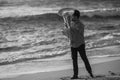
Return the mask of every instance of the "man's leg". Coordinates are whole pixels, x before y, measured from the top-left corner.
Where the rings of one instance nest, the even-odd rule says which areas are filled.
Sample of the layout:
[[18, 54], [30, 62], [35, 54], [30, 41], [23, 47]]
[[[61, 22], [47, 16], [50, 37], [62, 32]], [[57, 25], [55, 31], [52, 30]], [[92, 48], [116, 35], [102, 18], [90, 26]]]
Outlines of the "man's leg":
[[79, 48], [79, 52], [81, 57], [84, 62], [86, 69], [90, 75], [92, 77], [93, 77], [92, 70], [87, 57], [86, 54], [85, 48], [85, 44], [81, 45]]
[[74, 71], [73, 79], [76, 78], [78, 78], [78, 65], [77, 56], [77, 52], [76, 48], [72, 48], [71, 46], [71, 55], [73, 63], [73, 73]]

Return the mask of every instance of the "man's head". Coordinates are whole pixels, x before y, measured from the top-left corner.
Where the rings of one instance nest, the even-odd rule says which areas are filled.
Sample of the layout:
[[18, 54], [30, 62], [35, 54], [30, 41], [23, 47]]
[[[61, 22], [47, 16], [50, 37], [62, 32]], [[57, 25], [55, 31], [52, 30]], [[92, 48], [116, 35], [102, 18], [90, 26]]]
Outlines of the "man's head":
[[72, 14], [73, 19], [75, 19], [75, 20], [80, 18], [80, 12], [78, 10], [74, 10], [73, 16]]

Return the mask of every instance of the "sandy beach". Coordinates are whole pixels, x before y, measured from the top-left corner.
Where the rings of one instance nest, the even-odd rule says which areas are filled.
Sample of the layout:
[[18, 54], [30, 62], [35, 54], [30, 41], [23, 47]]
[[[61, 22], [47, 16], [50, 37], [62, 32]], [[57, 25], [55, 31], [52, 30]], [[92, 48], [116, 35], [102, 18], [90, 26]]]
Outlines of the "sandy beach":
[[[48, 72], [44, 72], [38, 73], [28, 74], [20, 75], [15, 77], [14, 75], [11, 77], [0, 79], [1, 80], [60, 80], [60, 78], [70, 76], [72, 76], [72, 69], [67, 69], [65, 70], [54, 71]], [[92, 64], [92, 68], [94, 73], [94, 75], [102, 76], [103, 75], [108, 76], [112, 78], [117, 75], [118, 76], [120, 76], [120, 61], [119, 57], [113, 57], [109, 59], [107, 59], [103, 62], [95, 63]], [[80, 67], [79, 70], [79, 76], [89, 76], [87, 72], [84, 67]], [[114, 73], [110, 73], [109, 71], [113, 72]], [[116, 79], [109, 79], [112, 80], [116, 80]], [[99, 79], [102, 80], [102, 79], [103, 78]], [[117, 80], [120, 80], [118, 78]], [[98, 60], [100, 60], [99, 58]]]

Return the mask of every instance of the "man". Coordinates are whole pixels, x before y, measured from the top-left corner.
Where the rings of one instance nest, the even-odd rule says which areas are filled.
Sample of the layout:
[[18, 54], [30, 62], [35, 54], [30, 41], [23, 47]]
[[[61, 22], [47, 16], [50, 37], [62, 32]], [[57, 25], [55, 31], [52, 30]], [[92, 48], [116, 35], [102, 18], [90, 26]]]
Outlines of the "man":
[[71, 53], [73, 64], [73, 70], [74, 74], [72, 78], [70, 79], [77, 79], [78, 77], [78, 59], [77, 61], [78, 56], [77, 55], [79, 51], [81, 57], [84, 62], [86, 69], [92, 78], [93, 78], [92, 70], [87, 57], [86, 54], [85, 48], [84, 33], [84, 26], [82, 22], [81, 24], [80, 17], [80, 12], [78, 10], [74, 10], [74, 12], [71, 17], [71, 20], [69, 16], [68, 20], [69, 19], [68, 21], [70, 21], [69, 24], [69, 26], [65, 23], [66, 28], [63, 32], [63, 34], [67, 36], [70, 40], [71, 48]]

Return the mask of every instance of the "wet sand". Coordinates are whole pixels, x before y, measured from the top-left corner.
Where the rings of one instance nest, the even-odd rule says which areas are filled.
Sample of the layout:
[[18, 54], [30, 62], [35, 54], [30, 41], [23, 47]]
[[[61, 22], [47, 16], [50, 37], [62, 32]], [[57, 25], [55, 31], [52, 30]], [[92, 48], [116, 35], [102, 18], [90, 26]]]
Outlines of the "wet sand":
[[[109, 59], [104, 62], [96, 63], [95, 63], [91, 65], [93, 70], [94, 75], [97, 76], [107, 76], [105, 77], [101, 77], [94, 79], [97, 80], [103, 80], [101, 79], [106, 80], [120, 80], [116, 78], [117, 77], [115, 76], [120, 77], [120, 59], [118, 58], [114, 59], [116, 58], [114, 58], [110, 60]], [[1, 79], [0, 80], [61, 80], [60, 78], [66, 77], [69, 76], [69, 77], [72, 76], [72, 69], [68, 69], [64, 70], [55, 71], [47, 72], [36, 73], [30, 74], [26, 74], [14, 77], [9, 78], [5, 78]], [[79, 74], [80, 78], [82, 76], [89, 76], [89, 75], [85, 69], [85, 67], [80, 67], [79, 70]], [[95, 80], [93, 79], [87, 79], [90, 80]], [[82, 80], [81, 78], [80, 80]]]

